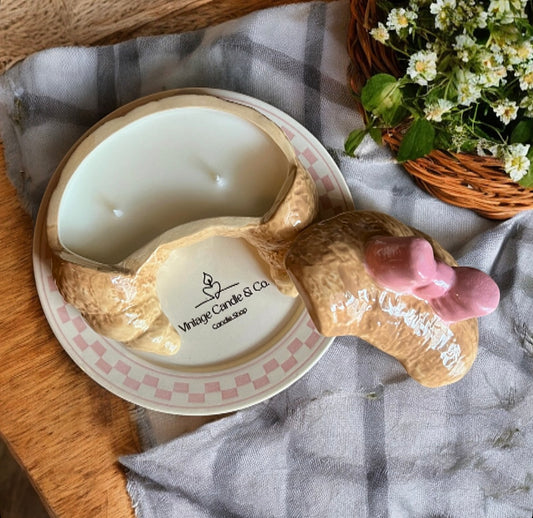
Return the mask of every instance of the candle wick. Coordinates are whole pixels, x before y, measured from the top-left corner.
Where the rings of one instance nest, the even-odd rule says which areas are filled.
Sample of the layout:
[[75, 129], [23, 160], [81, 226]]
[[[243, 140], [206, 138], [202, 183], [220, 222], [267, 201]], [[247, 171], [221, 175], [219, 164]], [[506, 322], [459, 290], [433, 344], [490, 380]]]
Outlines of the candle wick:
[[108, 199], [106, 195], [101, 193], [100, 198], [101, 202], [105, 208], [107, 210], [111, 211], [115, 217], [120, 218], [124, 216], [124, 212], [122, 209], [118, 208], [112, 208], [115, 204], [112, 200]]
[[219, 174], [216, 174], [215, 176], [215, 180], [218, 185], [220, 186], [224, 186], [226, 182], [225, 183], [225, 179]]

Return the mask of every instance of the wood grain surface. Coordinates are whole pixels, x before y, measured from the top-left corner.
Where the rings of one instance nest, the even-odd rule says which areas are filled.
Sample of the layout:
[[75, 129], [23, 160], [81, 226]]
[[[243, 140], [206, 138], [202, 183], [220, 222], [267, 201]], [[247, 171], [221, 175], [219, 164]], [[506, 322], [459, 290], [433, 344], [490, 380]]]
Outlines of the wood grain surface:
[[[133, 517], [134, 513], [125, 486], [125, 476], [117, 461], [120, 455], [134, 453], [140, 449], [137, 433], [130, 417], [131, 405], [101, 388], [71, 361], [54, 336], [42, 311], [34, 283], [32, 264], [32, 221], [20, 206], [14, 189], [6, 177], [3, 150], [0, 144], [0, 237], [2, 254], [0, 264], [0, 434], [32, 481], [51, 516], [66, 518]], [[40, 2], [1, 0], [0, 12], [0, 72], [33, 52], [46, 47], [76, 44], [88, 45], [118, 42], [135, 36], [187, 31], [211, 25], [246, 14], [255, 10], [300, 0], [155, 0], [144, 2], [138, 0], [100, 1], [76, 0], [44, 0]], [[183, 417], [183, 431], [199, 425], [199, 420]], [[30, 24], [41, 26], [42, 37], [37, 37]], [[82, 14], [88, 4], [91, 10]]]
[[1, 362], [0, 377], [0, 432], [32, 480], [52, 515], [68, 517], [134, 516], [125, 487], [124, 473], [117, 463], [118, 456], [138, 451], [137, 435], [129, 414], [130, 405], [101, 388], [80, 370], [68, 357], [52, 333], [42, 311], [35, 287], [32, 266], [32, 221], [20, 206], [14, 190], [6, 177], [2, 150], [0, 188], [2, 200], [0, 207], [0, 233], [2, 245], [2, 258], [0, 264], [0, 358]]
[[174, 33], [194, 30], [235, 18], [259, 9], [283, 4], [294, 3], [302, 0], [99, 0], [41, 0], [37, 1], [4, 0], [0, 1], [0, 72], [6, 70], [25, 57], [34, 52], [55, 46], [109, 44], [140, 36]]

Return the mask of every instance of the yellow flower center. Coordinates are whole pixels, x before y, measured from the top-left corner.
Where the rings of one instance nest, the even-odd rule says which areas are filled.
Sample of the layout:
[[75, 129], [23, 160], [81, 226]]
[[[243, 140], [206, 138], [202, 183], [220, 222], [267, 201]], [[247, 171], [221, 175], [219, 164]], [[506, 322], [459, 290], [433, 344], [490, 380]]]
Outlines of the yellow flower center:
[[511, 107], [506, 107], [503, 113], [504, 117], [509, 118], [507, 117], [512, 117], [514, 114], [514, 109]]
[[521, 170], [525, 168], [525, 158], [521, 156], [516, 156], [511, 158], [510, 163], [510, 168]]
[[531, 50], [528, 46], [524, 45], [521, 45], [517, 50], [517, 54], [519, 58], [524, 59], [529, 57], [530, 55], [530, 50]]

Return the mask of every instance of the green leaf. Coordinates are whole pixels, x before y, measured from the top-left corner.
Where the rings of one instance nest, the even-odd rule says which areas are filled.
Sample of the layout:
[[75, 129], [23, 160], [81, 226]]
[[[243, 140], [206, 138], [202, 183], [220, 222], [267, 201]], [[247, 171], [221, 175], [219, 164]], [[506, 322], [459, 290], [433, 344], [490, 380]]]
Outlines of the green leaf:
[[533, 188], [533, 148], [528, 152], [527, 157], [529, 158], [530, 162], [530, 167], [528, 173], [518, 181], [519, 184], [524, 187], [529, 188]]
[[400, 105], [395, 108], [388, 111], [382, 114], [382, 119], [389, 127], [393, 127], [397, 125], [409, 115], [409, 111]]
[[409, 160], [414, 160], [423, 156], [424, 156], [434, 149], [435, 134], [435, 130], [431, 123], [425, 119], [416, 119], [413, 123], [405, 135], [399, 148], [397, 158], [400, 163]]
[[[361, 101], [366, 110], [373, 111], [379, 108], [383, 101], [383, 97], [397, 85], [397, 81], [395, 77], [389, 74], [380, 73], [375, 75], [368, 79], [361, 92]], [[387, 102], [392, 103], [392, 99]]]
[[388, 126], [393, 126], [399, 123], [407, 114], [406, 109], [402, 106], [403, 98], [399, 82], [394, 76], [387, 74], [376, 74], [367, 81], [361, 92], [361, 102], [366, 110], [381, 118]]
[[519, 122], [514, 129], [511, 134], [510, 141], [512, 144], [517, 143], [533, 143], [533, 119], [524, 119]]
[[382, 133], [380, 129], [378, 128], [372, 127], [369, 129], [369, 133], [371, 137], [378, 145], [382, 145]]
[[443, 130], [438, 130], [440, 131], [436, 131], [434, 142], [434, 147], [440, 149], [452, 149], [452, 138], [451, 134], [447, 131]]
[[526, 188], [533, 188], [533, 166], [530, 168], [528, 173], [517, 182], [522, 186]]
[[348, 155], [353, 156], [355, 151], [359, 146], [367, 133], [367, 129], [358, 129], [352, 131], [347, 138], [345, 142], [345, 150]]

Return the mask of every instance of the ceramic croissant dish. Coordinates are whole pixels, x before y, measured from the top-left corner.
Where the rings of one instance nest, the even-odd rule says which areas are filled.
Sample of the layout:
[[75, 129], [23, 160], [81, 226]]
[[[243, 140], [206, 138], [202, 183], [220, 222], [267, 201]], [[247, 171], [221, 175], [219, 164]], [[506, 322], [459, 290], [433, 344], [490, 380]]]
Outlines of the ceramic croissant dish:
[[[158, 273], [174, 252], [215, 237], [242, 239], [252, 248], [278, 290], [288, 296], [301, 298], [318, 331], [326, 337], [349, 335], [360, 337], [400, 361], [410, 376], [425, 386], [436, 387], [456, 382], [468, 372], [476, 356], [478, 344], [478, 318], [493, 311], [499, 302], [499, 288], [484, 272], [460, 266], [435, 240], [381, 212], [349, 211], [317, 223], [318, 201], [316, 186], [283, 131], [267, 117], [253, 108], [205, 94], [167, 92], [141, 99], [114, 112], [83, 136], [61, 163], [52, 180], [52, 192], [47, 214], [47, 236], [52, 255], [52, 272], [61, 296], [78, 310], [93, 330], [130, 348], [160, 355], [177, 354], [182, 337], [164, 312], [157, 286]], [[140, 120], [155, 126], [140, 136], [136, 132]], [[172, 127], [174, 142], [165, 138], [165, 129], [178, 120], [180, 128]], [[128, 134], [129, 149], [120, 143], [122, 134]], [[110, 141], [113, 145], [114, 155], [105, 150]]]

